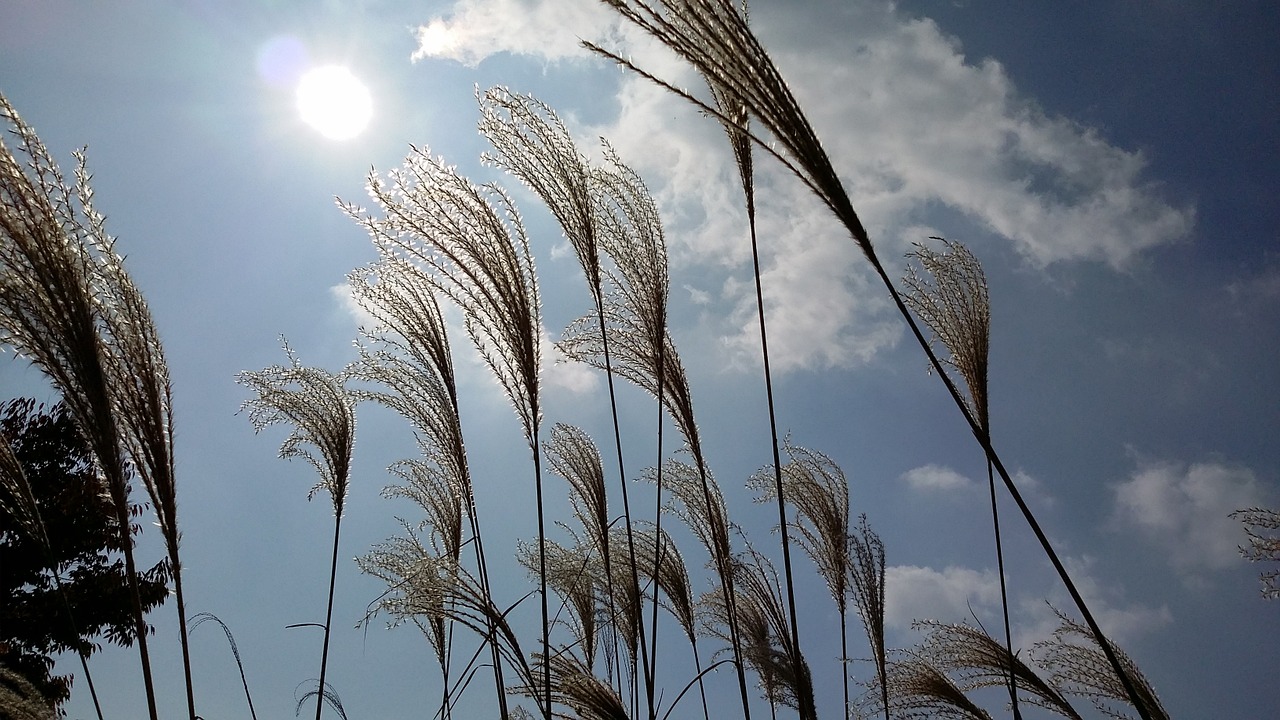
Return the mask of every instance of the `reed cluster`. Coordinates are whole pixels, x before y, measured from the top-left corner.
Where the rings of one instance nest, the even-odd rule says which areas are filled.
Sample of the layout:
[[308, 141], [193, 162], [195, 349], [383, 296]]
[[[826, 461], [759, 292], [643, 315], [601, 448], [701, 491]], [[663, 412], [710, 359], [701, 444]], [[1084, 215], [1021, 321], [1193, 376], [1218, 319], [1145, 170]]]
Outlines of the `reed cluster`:
[[[484, 159], [530, 189], [554, 217], [582, 267], [589, 307], [559, 334], [558, 351], [606, 375], [615, 451], [607, 461], [588, 432], [565, 422], [544, 429], [541, 380], [546, 340], [531, 240], [511, 195], [497, 183], [477, 184], [425, 148], [412, 148], [401, 168], [368, 176], [369, 207], [338, 201], [349, 218], [366, 230], [379, 259], [349, 275], [351, 295], [373, 320], [356, 339], [358, 360], [336, 372], [304, 365], [286, 343], [286, 363], [238, 375], [252, 395], [242, 406], [256, 430], [289, 427], [279, 455], [310, 463], [334, 510], [328, 601], [318, 681], [302, 700], [346, 714], [327, 673], [340, 538], [360, 404], [373, 402], [399, 414], [414, 433], [417, 455], [392, 463], [385, 497], [409, 501], [418, 514], [356, 561], [360, 569], [386, 583], [365, 616], [418, 627], [431, 647], [444, 682], [436, 717], [450, 718], [486, 655], [499, 717], [527, 717], [526, 699], [542, 717], [657, 718], [690, 714], [684, 698], [697, 685], [704, 719], [713, 716], [706, 689], [720, 665], [731, 665], [744, 719], [763, 699], [772, 718], [789, 709], [805, 720], [818, 717], [819, 673], [841, 675], [845, 716], [990, 718], [973, 691], [1004, 685], [1013, 717], [1024, 702], [1076, 719], [1069, 697], [1084, 697], [1118, 718], [1127, 706], [1146, 719], [1167, 716], [1134, 662], [1104, 637], [993, 447], [987, 398], [990, 303], [981, 264], [964, 245], [940, 239], [916, 247], [905, 279], [890, 279], [827, 154], [786, 82], [748, 25], [746, 8], [726, 0], [602, 0], [622, 17], [657, 38], [702, 73], [710, 97], [686, 92], [604, 47], [593, 50], [690, 100], [722, 123], [738, 170], [753, 257], [772, 461], [745, 482], [759, 501], [777, 506], [780, 571], [761, 542], [734, 523], [702, 441], [689, 379], [668, 325], [669, 261], [660, 211], [642, 179], [606, 141], [592, 162], [548, 104], [498, 87], [478, 94], [481, 133], [493, 148]], [[779, 437], [758, 258], [753, 148], [780, 161], [828, 206], [873, 267], [976, 439], [986, 460], [1003, 609], [1003, 639], [993, 639], [983, 628], [921, 621], [922, 643], [907, 650], [885, 646], [886, 550], [864, 513], [852, 523], [849, 479], [830, 456]], [[195, 717], [178, 552], [171, 392], [157, 330], [96, 212], [82, 154], [73, 183], [66, 183], [34, 134], [0, 97], [0, 107], [28, 163], [0, 145], [0, 340], [32, 359], [66, 399], [117, 513], [127, 513], [128, 474], [134, 471], [148, 490], [165, 543], [181, 621], [189, 715]], [[453, 347], [443, 304], [457, 309], [466, 336], [509, 400], [532, 460], [538, 536], [515, 547], [516, 558], [536, 580], [538, 589], [522, 597], [495, 597], [476, 488], [467, 454]], [[1062, 614], [1059, 631], [1022, 658], [1012, 645], [1003, 562], [997, 474], [1074, 598], [1083, 623]], [[841, 656], [811, 663], [797, 619], [792, 544], [807, 556], [840, 618]], [[615, 378], [631, 383], [654, 399], [657, 454], [647, 469], [627, 473]], [[684, 651], [659, 649], [660, 617], [687, 639], [695, 673], [677, 693], [659, 686], [658, 658]], [[40, 536], [40, 522], [12, 456], [0, 445], [0, 477], [31, 535]], [[677, 519], [700, 546], [708, 577], [693, 576], [666, 520]], [[541, 609], [536, 648], [510, 613], [534, 593]], [[135, 628], [152, 719], [157, 718], [141, 603], [136, 601]], [[865, 673], [850, 652], [847, 626], [850, 606], [866, 636]], [[546, 494], [563, 490], [573, 517], [557, 521], [546, 516]], [[653, 486], [653, 514], [645, 517], [630, 500], [637, 479]], [[127, 530], [121, 532], [130, 575], [136, 577]], [[669, 423], [683, 444], [673, 452], [664, 436]], [[865, 692], [851, 695], [850, 681], [859, 677]], [[563, 484], [546, 482], [543, 463]]]

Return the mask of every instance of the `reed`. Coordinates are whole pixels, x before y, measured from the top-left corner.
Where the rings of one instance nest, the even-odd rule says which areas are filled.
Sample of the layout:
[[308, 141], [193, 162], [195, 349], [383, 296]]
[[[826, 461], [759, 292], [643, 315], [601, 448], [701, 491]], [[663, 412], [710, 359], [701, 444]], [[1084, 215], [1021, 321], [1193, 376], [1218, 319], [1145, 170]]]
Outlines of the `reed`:
[[341, 524], [348, 488], [355, 429], [355, 397], [346, 386], [348, 371], [333, 373], [320, 368], [304, 366], [285, 341], [283, 342], [289, 364], [270, 366], [260, 371], [244, 371], [237, 376], [237, 381], [257, 395], [241, 404], [257, 433], [277, 424], [293, 426], [278, 452], [282, 459], [300, 458], [313, 466], [320, 480], [308, 493], [308, 501], [321, 491], [330, 495], [335, 517], [329, 583], [319, 677], [316, 691], [316, 720], [320, 719], [324, 703], [335, 698], [326, 682], [326, 678]]
[[[773, 138], [772, 144], [744, 128], [755, 145], [777, 159], [831, 210], [871, 265], [903, 319], [1017, 505], [1091, 631], [1101, 639], [1103, 633], [1042, 528], [1016, 486], [984, 430], [919, 327], [879, 257], [831, 161], [805, 113], [769, 55], [731, 0], [600, 0], [628, 22], [645, 31], [693, 66], [703, 77], [711, 78], [715, 89], [739, 103]], [[637, 65], [631, 60], [590, 42], [585, 47], [682, 97], [723, 122], [735, 122], [721, 110]], [[1105, 643], [1101, 646], [1144, 720], [1150, 720], [1142, 708], [1138, 695], [1120, 662]]]
[[[61, 395], [92, 454], [117, 521], [134, 608], [134, 636], [137, 641], [150, 718], [156, 720], [157, 711], [144, 612], [138, 586], [128, 498], [130, 460], [140, 473], [159, 473], [170, 460], [157, 459], [154, 467], [140, 451], [138, 428], [162, 428], [161, 436], [145, 438], [163, 445], [169, 441], [167, 381], [163, 382], [164, 399], [136, 397], [140, 384], [149, 387], [164, 376], [162, 356], [140, 294], [121, 291], [131, 288], [100, 213], [96, 211], [84, 152], [76, 152], [75, 182], [68, 182], [32, 128], [24, 122], [1, 94], [0, 114], [26, 162], [20, 162], [5, 140], [0, 137], [0, 344], [9, 345], [39, 369]], [[177, 527], [168, 504], [172, 494], [171, 483], [157, 502], [157, 514], [168, 527], [166, 538], [176, 559]], [[126, 367], [145, 373], [145, 378], [128, 378]], [[145, 417], [133, 414], [158, 410], [161, 416]], [[149, 481], [148, 491], [161, 489]], [[179, 567], [174, 559], [175, 580]]]
[[[539, 400], [539, 377], [542, 331], [536, 273], [527, 235], [515, 206], [505, 192], [495, 185], [476, 186], [425, 149], [412, 148], [402, 168], [392, 171], [387, 183], [371, 172], [368, 185], [369, 195], [383, 213], [378, 219], [351, 204], [342, 204], [348, 214], [367, 230], [379, 252], [420, 266], [429, 285], [461, 308], [467, 334], [505, 392], [519, 418], [533, 462], [538, 521], [543, 656], [550, 656], [550, 621], [547, 592], [546, 531], [539, 434], [542, 417]], [[543, 668], [544, 686], [543, 709], [547, 720], [551, 720], [551, 679], [549, 666]]]

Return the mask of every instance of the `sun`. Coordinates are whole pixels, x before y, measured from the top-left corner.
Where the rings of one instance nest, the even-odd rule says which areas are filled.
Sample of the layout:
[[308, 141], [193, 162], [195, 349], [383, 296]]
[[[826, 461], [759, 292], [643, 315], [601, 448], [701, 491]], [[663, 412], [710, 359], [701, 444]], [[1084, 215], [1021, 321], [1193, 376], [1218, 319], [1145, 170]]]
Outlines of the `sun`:
[[311, 69], [301, 78], [297, 90], [297, 103], [302, 119], [326, 137], [336, 140], [346, 140], [359, 135], [367, 126], [372, 116], [372, 103], [370, 94], [366, 86], [345, 67], [337, 65], [329, 65]]

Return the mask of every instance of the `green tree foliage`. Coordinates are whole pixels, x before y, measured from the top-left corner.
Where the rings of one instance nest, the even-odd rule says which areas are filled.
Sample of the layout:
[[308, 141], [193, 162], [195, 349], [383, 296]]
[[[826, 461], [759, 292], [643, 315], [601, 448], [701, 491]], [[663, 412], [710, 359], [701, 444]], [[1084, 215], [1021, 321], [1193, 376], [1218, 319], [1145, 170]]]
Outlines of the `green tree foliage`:
[[[14, 511], [19, 506], [8, 485], [0, 483], [0, 597], [7, 599], [0, 607], [0, 665], [24, 677], [47, 699], [59, 704], [70, 696], [71, 676], [51, 676], [54, 654], [76, 650], [91, 653], [100, 648], [94, 638], [129, 647], [134, 639], [132, 605], [116, 518], [92, 468], [89, 450], [62, 403], [47, 409], [27, 398], [0, 403], [0, 427], [31, 487], [50, 545], [30, 535]], [[141, 574], [138, 585], [146, 611], [160, 605], [166, 598], [167, 564], [163, 560]], [[143, 511], [142, 505], [132, 505], [130, 515], [136, 519]], [[68, 607], [74, 608], [74, 616], [68, 616]]]

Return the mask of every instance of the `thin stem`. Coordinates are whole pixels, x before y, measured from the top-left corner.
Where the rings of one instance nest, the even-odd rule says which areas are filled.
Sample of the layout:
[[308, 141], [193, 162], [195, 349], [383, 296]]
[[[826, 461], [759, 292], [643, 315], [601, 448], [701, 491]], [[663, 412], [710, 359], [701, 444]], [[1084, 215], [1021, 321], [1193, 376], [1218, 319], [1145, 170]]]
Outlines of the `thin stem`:
[[749, 146], [744, 140], [743, 145], [747, 160], [739, 162], [749, 221], [755, 288], [760, 332], [771, 441], [775, 484], [790, 626], [792, 665], [797, 668], [801, 666], [796, 605], [795, 601], [788, 525], [785, 506], [785, 497], [778, 440], [777, 424], [762, 286], [757, 233], [755, 200]]
[[185, 603], [181, 575], [181, 566], [177, 553], [177, 547], [173, 544], [170, 551], [170, 565], [173, 572], [174, 588], [180, 632], [180, 641], [183, 658], [183, 665], [187, 700], [190, 720], [196, 720], [190, 659]]
[[340, 504], [335, 510], [335, 526], [331, 564], [331, 570], [324, 633], [318, 691], [317, 695], [316, 720], [320, 720], [325, 692], [325, 682], [327, 666], [327, 657], [329, 648], [334, 594], [342, 512]]
[[[651, 627], [653, 634], [653, 640], [646, 671], [648, 707], [650, 720], [655, 719], [654, 685], [652, 681], [656, 674], [656, 666], [658, 631], [658, 615], [659, 601], [656, 580], [661, 575], [661, 561], [663, 552], [662, 531], [663, 445], [663, 429], [664, 369], [666, 344], [664, 339], [659, 345], [656, 382], [658, 415], [657, 440], [655, 521], [655, 559], [653, 571], [654, 584]], [[665, 333], [665, 322], [660, 326]]]
[[[550, 647], [550, 620], [547, 587], [546, 542], [544, 507], [540, 452], [536, 438], [537, 430], [535, 425], [530, 444], [532, 449], [535, 472], [539, 546], [539, 569], [541, 594], [542, 638], [543, 657], [547, 659], [551, 658]], [[552, 690], [550, 661], [544, 660], [543, 667], [545, 698], [544, 717], [548, 720], [552, 719]], [[538, 417], [535, 412], [532, 417]]]
[[150, 658], [146, 639], [147, 628], [143, 615], [141, 599], [133, 553], [133, 545], [130, 529], [130, 521], [127, 504], [117, 502], [117, 517], [119, 524], [129, 586], [134, 605], [135, 627], [137, 638], [150, 719], [158, 720]]
[[[623, 454], [618, 411], [608, 335], [604, 318], [602, 295], [598, 290], [595, 294], [598, 323], [601, 329], [602, 349], [608, 387], [623, 504], [625, 526], [633, 587], [634, 597], [640, 598], [640, 584], [632, 520], [629, 507], [628, 485], [623, 460]], [[637, 629], [641, 657], [647, 656], [646, 634], [643, 622], [638, 622]], [[654, 682], [650, 668], [646, 663], [644, 667], [644, 678], [647, 697], [652, 698]], [[652, 720], [653, 709], [651, 702], [650, 707]]]
[[1012, 646], [1005, 571], [995, 483], [992, 465], [989, 461], [987, 466], [994, 532], [1000, 581], [1005, 642], [1008, 655], [1009, 673], [1007, 686], [1009, 691], [1012, 710], [1015, 720], [1021, 720], [1016, 688], [1016, 679], [1013, 666], [1014, 656]]

